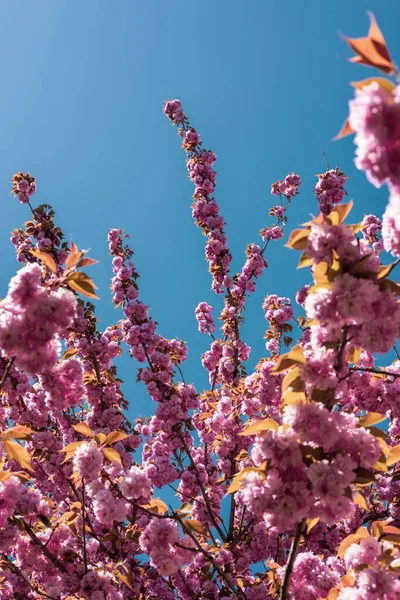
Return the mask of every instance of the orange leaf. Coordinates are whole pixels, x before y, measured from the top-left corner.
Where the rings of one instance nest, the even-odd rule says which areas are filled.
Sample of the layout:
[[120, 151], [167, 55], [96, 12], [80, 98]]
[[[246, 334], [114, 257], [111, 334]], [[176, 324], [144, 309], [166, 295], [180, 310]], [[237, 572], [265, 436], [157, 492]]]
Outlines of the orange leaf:
[[351, 128], [348, 117], [337, 135], [333, 138], [335, 141], [352, 134], [356, 132]]
[[97, 263], [98, 261], [95, 260], [88, 257], [84, 257], [78, 262], [77, 267], [79, 268], [92, 265]]
[[124, 433], [120, 431], [114, 431], [110, 433], [109, 433], [106, 438], [104, 443], [108, 445], [111, 445], [119, 441], [126, 439], [129, 435]]
[[288, 242], [287, 241], [286, 247], [293, 249], [300, 250], [304, 250], [307, 246], [308, 242], [308, 238], [310, 234], [310, 229], [298, 229], [291, 232]]
[[122, 465], [122, 460], [120, 455], [115, 449], [108, 447], [107, 448], [103, 448], [103, 453], [106, 458], [111, 462], [117, 462]]
[[68, 348], [63, 354], [61, 358], [61, 360], [65, 360], [73, 356], [79, 352], [80, 351], [76, 348]]
[[303, 351], [300, 346], [296, 346], [288, 353], [284, 354], [279, 357], [275, 365], [270, 372], [275, 373], [279, 373], [292, 367], [298, 364], [305, 364], [305, 360]]
[[380, 30], [372, 13], [368, 12], [371, 24], [367, 37], [357, 38], [344, 38], [356, 54], [355, 57], [350, 58], [350, 61], [356, 63], [374, 67], [384, 72], [389, 74], [396, 70], [392, 63], [389, 52], [387, 48], [385, 40]]
[[383, 89], [391, 93], [395, 88], [395, 84], [391, 81], [385, 78], [379, 77], [372, 77], [356, 82], [352, 82], [349, 84], [357, 89], [361, 89], [365, 87], [371, 83], [376, 82]]
[[26, 448], [15, 441], [7, 439], [3, 439], [2, 442], [4, 449], [6, 452], [9, 460], [15, 460], [21, 467], [26, 469], [30, 471], [33, 471], [30, 458]]
[[70, 288], [78, 292], [87, 297], [98, 299], [98, 296], [94, 293], [96, 288], [92, 281], [85, 273], [81, 272], [72, 272], [68, 277], [67, 281]]
[[69, 269], [76, 265], [83, 255], [83, 252], [73, 252], [67, 257], [66, 262], [66, 267]]
[[25, 426], [19, 425], [17, 425], [5, 431], [1, 434], [2, 439], [10, 438], [19, 439], [25, 439], [29, 437], [33, 432], [33, 430]]
[[267, 419], [259, 420], [255, 421], [246, 427], [243, 431], [238, 434], [244, 436], [255, 435], [260, 432], [264, 431], [273, 430], [277, 430], [279, 426], [275, 420], [271, 418], [265, 418]]
[[33, 249], [29, 251], [32, 255], [43, 263], [48, 269], [54, 273], [57, 271], [57, 266], [53, 258], [49, 253], [34, 249]]
[[367, 529], [361, 526], [355, 533], [350, 535], [343, 539], [338, 549], [338, 556], [343, 556], [347, 550], [352, 544], [356, 543], [362, 539], [370, 537]]
[[208, 537], [208, 533], [204, 525], [200, 522], [196, 520], [190, 519], [188, 519], [181, 522], [182, 526], [190, 531], [192, 531], [207, 538]]
[[88, 436], [92, 439], [94, 437], [94, 433], [90, 427], [86, 424], [86, 423], [82, 422], [75, 425], [73, 425], [74, 430], [84, 435]]
[[157, 498], [153, 498], [150, 502], [144, 505], [139, 505], [143, 508], [153, 513], [158, 514], [163, 514], [168, 513], [168, 506], [161, 500]]

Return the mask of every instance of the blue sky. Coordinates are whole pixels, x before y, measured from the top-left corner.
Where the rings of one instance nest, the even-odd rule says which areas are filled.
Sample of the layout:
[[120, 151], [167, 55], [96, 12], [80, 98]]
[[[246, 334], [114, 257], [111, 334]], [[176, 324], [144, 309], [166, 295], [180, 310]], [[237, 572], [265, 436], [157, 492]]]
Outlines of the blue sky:
[[[323, 149], [332, 167], [338, 165], [349, 175], [347, 190], [356, 203], [351, 219], [353, 223], [369, 211], [381, 215], [387, 200], [386, 190], [375, 190], [353, 166], [354, 145], [351, 139], [332, 142], [346, 115], [348, 98], [353, 94], [347, 82], [371, 76], [373, 71], [347, 63], [350, 51], [339, 35], [340, 31], [354, 37], [364, 35], [368, 28], [367, 8], [374, 11], [394, 58], [400, 61], [400, 47], [397, 41], [400, 3], [353, 0], [319, 1], [315, 0], [189, 1], [84, 0], [16, 0], [0, 3], [0, 72], [2, 77], [0, 155], [0, 193], [3, 209], [0, 225], [0, 247], [2, 264], [0, 295], [5, 296], [8, 281], [18, 267], [8, 233], [29, 217], [27, 209], [11, 198], [9, 180], [15, 171], [30, 171], [38, 180], [36, 203], [52, 203], [65, 234], [101, 262], [90, 270], [99, 288], [98, 314], [104, 327], [122, 317], [112, 307], [108, 288], [111, 270], [106, 241], [108, 227], [123, 227], [130, 235], [140, 279], [142, 300], [149, 304], [164, 336], [181, 338], [189, 342], [189, 359], [184, 369], [186, 378], [202, 389], [206, 381], [198, 356], [208, 347], [208, 340], [197, 331], [193, 308], [203, 299], [219, 308], [221, 300], [210, 293], [210, 280], [204, 258], [204, 240], [191, 221], [191, 185], [186, 176], [184, 156], [176, 132], [161, 112], [164, 99], [179, 97], [206, 146], [218, 154], [216, 196], [225, 217], [235, 272], [242, 267], [246, 243], [259, 241], [258, 230], [270, 223], [267, 210], [273, 203], [269, 184], [295, 170], [303, 180], [302, 192], [290, 208], [288, 232], [317, 211], [313, 194], [314, 174], [324, 170]], [[307, 280], [307, 273], [294, 271], [299, 255], [277, 243], [268, 249], [268, 268], [246, 310], [245, 339], [254, 347], [250, 366], [263, 355], [265, 323], [260, 305], [268, 292], [293, 297], [296, 289]], [[132, 417], [154, 410], [142, 387], [135, 384], [135, 364], [126, 357], [119, 362]]]

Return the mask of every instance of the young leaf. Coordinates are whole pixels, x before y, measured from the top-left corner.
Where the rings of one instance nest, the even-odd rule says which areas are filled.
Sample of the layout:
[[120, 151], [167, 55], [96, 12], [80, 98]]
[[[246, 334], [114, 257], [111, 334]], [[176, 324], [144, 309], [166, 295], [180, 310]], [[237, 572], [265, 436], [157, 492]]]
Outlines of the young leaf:
[[31, 249], [29, 252], [36, 258], [40, 260], [48, 269], [54, 273], [57, 271], [57, 266], [53, 258], [49, 253], [45, 252], [35, 249]]
[[356, 543], [362, 539], [370, 537], [368, 531], [365, 527], [361, 527], [353, 534], [351, 534], [343, 539], [338, 549], [338, 553], [337, 553], [339, 557], [343, 556], [347, 550], [352, 544]]
[[308, 239], [310, 233], [310, 229], [298, 229], [291, 232], [289, 239], [286, 245], [286, 247], [297, 250], [303, 250], [307, 247]]
[[68, 277], [67, 282], [69, 287], [87, 297], [91, 298], [98, 299], [98, 297], [95, 293], [96, 286], [95, 286], [90, 278], [84, 273], [79, 271], [71, 272]]
[[76, 348], [68, 348], [63, 354], [61, 358], [61, 360], [65, 360], [70, 358], [79, 352], [80, 351]]
[[273, 418], [267, 418], [262, 420], [258, 420], [252, 423], [243, 430], [239, 435], [244, 436], [255, 435], [260, 432], [264, 431], [273, 430], [278, 430], [279, 425]]
[[25, 447], [21, 445], [17, 442], [9, 439], [3, 439], [2, 442], [5, 451], [9, 460], [15, 460], [21, 467], [26, 469], [29, 471], [33, 471], [33, 469], [29, 455]]
[[372, 12], [368, 12], [370, 20], [370, 28], [367, 37], [359, 38], [344, 38], [356, 54], [350, 61], [356, 63], [374, 67], [390, 75], [396, 69], [392, 63], [389, 52], [387, 48], [385, 40], [377, 24]]
[[302, 348], [300, 346], [296, 346], [288, 353], [284, 354], [279, 357], [275, 365], [271, 371], [273, 373], [279, 373], [286, 370], [295, 365], [301, 364], [305, 364], [305, 359]]
[[363, 427], [368, 427], [372, 425], [374, 425], [383, 421], [387, 418], [385, 414], [378, 413], [374, 412], [371, 412], [359, 418], [358, 425], [356, 426]]
[[35, 432], [28, 427], [21, 425], [17, 425], [9, 429], [8, 429], [1, 434], [1, 439], [11, 439], [9, 438], [18, 439], [26, 439]]
[[164, 514], [168, 513], [168, 506], [161, 500], [157, 498], [153, 498], [149, 503], [144, 505], [139, 505], [143, 508], [153, 513], [158, 514]]
[[82, 422], [75, 425], [73, 425], [74, 430], [84, 435], [88, 436], [92, 439], [94, 437], [94, 433], [90, 427], [86, 424], [86, 423]]
[[356, 132], [351, 128], [348, 117], [337, 135], [333, 138], [335, 141], [352, 134]]
[[385, 78], [381, 77], [372, 77], [356, 82], [352, 82], [349, 84], [357, 89], [361, 89], [366, 86], [374, 82], [378, 83], [381, 88], [391, 93], [392, 93], [396, 86], [393, 82]]
[[107, 445], [111, 445], [119, 441], [126, 439], [129, 435], [124, 433], [120, 431], [113, 431], [108, 434], [104, 442]]
[[204, 525], [200, 522], [196, 520], [190, 519], [188, 519], [181, 522], [183, 527], [188, 530], [194, 532], [207, 538], [209, 535]]
[[400, 445], [396, 445], [396, 446], [391, 447], [389, 453], [386, 458], [386, 462], [387, 466], [391, 466], [400, 461]]
[[105, 447], [107, 448], [103, 448], [103, 453], [107, 459], [111, 462], [117, 462], [122, 465], [122, 460], [120, 455], [115, 449], [110, 447]]

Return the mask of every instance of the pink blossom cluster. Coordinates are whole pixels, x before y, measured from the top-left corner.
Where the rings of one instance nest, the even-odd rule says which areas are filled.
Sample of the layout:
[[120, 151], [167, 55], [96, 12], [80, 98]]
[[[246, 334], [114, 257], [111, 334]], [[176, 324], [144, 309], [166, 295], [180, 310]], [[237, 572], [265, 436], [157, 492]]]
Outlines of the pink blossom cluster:
[[255, 291], [256, 285], [252, 278], [260, 278], [266, 265], [262, 250], [257, 244], [250, 244], [246, 249], [247, 258], [240, 273], [234, 277], [230, 289], [230, 296], [233, 298], [236, 309], [238, 310], [242, 309], [245, 303], [246, 296], [246, 292], [250, 293]]
[[31, 374], [44, 372], [53, 366], [58, 358], [59, 344], [57, 338], [72, 322], [76, 308], [76, 300], [71, 291], [61, 288], [55, 291], [45, 289], [42, 283], [42, 276], [40, 267], [36, 264], [29, 264], [21, 269], [11, 280], [7, 296], [0, 304], [0, 347], [4, 356], [15, 360], [17, 366]]
[[285, 297], [279, 297], [274, 294], [265, 297], [263, 304], [263, 309], [265, 313], [265, 318], [269, 323], [271, 328], [266, 336], [268, 340], [266, 344], [267, 349], [272, 355], [279, 354], [281, 339], [285, 331], [290, 331], [292, 327], [287, 324], [293, 317], [294, 312], [291, 303], [289, 299]]
[[192, 540], [187, 534], [180, 539], [178, 527], [175, 522], [169, 519], [152, 519], [145, 528], [140, 538], [140, 548], [149, 555], [151, 565], [156, 568], [161, 575], [170, 575], [176, 572], [179, 566], [184, 563], [191, 561], [193, 557], [194, 545]]
[[356, 167], [365, 172], [367, 177], [372, 184], [379, 188], [384, 182], [395, 187], [400, 186], [400, 162], [399, 158], [400, 146], [400, 108], [398, 87], [392, 93], [380, 85], [376, 80], [360, 89], [356, 89], [355, 98], [349, 102], [349, 123], [352, 129], [356, 132], [355, 143], [357, 147], [356, 154]]
[[12, 190], [13, 194], [17, 197], [20, 203], [25, 204], [29, 202], [30, 198], [36, 191], [36, 179], [29, 174], [31, 173], [24, 173], [20, 172], [15, 174], [12, 180], [13, 186]]
[[293, 198], [298, 192], [299, 187], [301, 183], [300, 177], [294, 173], [290, 173], [282, 180], [280, 180], [272, 184], [271, 189], [271, 193], [274, 195], [283, 195], [289, 200]]
[[362, 223], [362, 228], [361, 230], [363, 237], [376, 253], [378, 253], [382, 251], [384, 247], [383, 241], [381, 237], [382, 226], [382, 222], [379, 218], [372, 214], [364, 216]]
[[195, 313], [196, 319], [198, 323], [198, 328], [200, 332], [208, 335], [212, 334], [215, 330], [215, 324], [212, 313], [212, 306], [205, 302], [201, 302], [195, 309]]
[[215, 154], [202, 148], [200, 136], [194, 128], [189, 125], [181, 107], [180, 100], [172, 100], [165, 103], [164, 112], [173, 124], [181, 126], [178, 131], [183, 140], [183, 146], [187, 153], [187, 166], [189, 177], [195, 185], [195, 190], [193, 196], [194, 200], [192, 214], [197, 224], [207, 237], [207, 241], [205, 254], [209, 265], [209, 270], [212, 276], [212, 288], [217, 293], [223, 293], [225, 288], [230, 285], [229, 266], [232, 258], [227, 245], [227, 240], [224, 230], [224, 220], [219, 214], [219, 207], [212, 195], [214, 191], [216, 179], [216, 174], [212, 166], [216, 159]]
[[346, 177], [337, 166], [335, 169], [331, 169], [320, 175], [318, 175], [318, 181], [314, 189], [320, 210], [322, 214], [327, 215], [329, 214], [334, 206], [342, 201], [346, 193], [344, 186], [346, 181]]
[[305, 303], [305, 308], [308, 318], [319, 322], [319, 326], [312, 325], [312, 331], [316, 333], [315, 343], [317, 348], [321, 341], [319, 335], [321, 327], [325, 329], [323, 335], [333, 341], [337, 339], [338, 328], [346, 326], [349, 336], [357, 347], [365, 348], [369, 352], [385, 353], [392, 347], [400, 333], [400, 306], [397, 301], [396, 294], [389, 289], [382, 289], [376, 280], [360, 278], [345, 273], [336, 277], [329, 288], [322, 288], [308, 294]]
[[400, 256], [400, 195], [396, 193], [392, 193], [390, 199], [383, 216], [382, 223], [382, 234], [384, 249], [398, 259]]

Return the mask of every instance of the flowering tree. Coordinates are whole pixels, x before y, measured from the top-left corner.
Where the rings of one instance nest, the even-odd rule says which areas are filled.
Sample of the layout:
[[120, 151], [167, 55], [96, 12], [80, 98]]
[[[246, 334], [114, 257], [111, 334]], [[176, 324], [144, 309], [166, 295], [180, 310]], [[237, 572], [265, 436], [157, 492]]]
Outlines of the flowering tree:
[[[163, 337], [139, 295], [138, 276], [123, 230], [111, 229], [108, 239], [114, 274], [111, 287], [114, 303], [123, 311], [122, 321], [99, 332], [94, 309], [95, 285], [82, 270], [95, 262], [73, 244], [67, 244], [49, 205], [31, 206], [37, 183], [27, 172], [13, 177], [13, 193], [32, 212], [31, 220], [11, 235], [22, 266], [10, 283], [6, 297], [0, 302], [0, 387], [1, 391], [0, 474], [0, 598], [67, 600], [199, 599], [394, 600], [400, 597], [400, 409], [400, 358], [395, 347], [400, 334], [399, 286], [389, 277], [400, 258], [400, 91], [390, 79], [377, 77], [358, 83], [349, 118], [340, 134], [356, 132], [357, 163], [374, 185], [388, 184], [391, 198], [382, 220], [370, 214], [358, 225], [344, 224], [352, 205], [344, 202], [346, 175], [337, 167], [318, 176], [315, 192], [321, 214], [290, 235], [288, 247], [302, 251], [299, 266], [310, 270], [310, 284], [297, 291], [296, 300], [303, 314], [296, 317], [290, 299], [269, 294], [264, 301], [268, 358], [261, 358], [250, 376], [243, 369], [251, 350], [241, 336], [244, 307], [266, 265], [264, 256], [270, 242], [282, 238], [291, 200], [299, 192], [300, 178], [292, 173], [271, 187], [279, 201], [269, 212], [275, 223], [261, 230], [262, 244], [249, 244], [242, 272], [232, 275], [224, 222], [214, 196], [216, 155], [205, 149], [177, 99], [166, 103], [163, 110], [182, 138], [189, 176], [194, 185], [192, 216], [206, 239], [206, 254], [214, 292], [223, 298], [218, 334], [210, 305], [202, 301], [195, 310], [200, 332], [210, 337], [210, 348], [201, 359], [209, 375], [209, 389], [201, 392], [185, 382], [182, 365], [187, 355], [184, 342]], [[130, 424], [123, 413], [127, 406], [113, 361], [125, 347], [142, 366], [137, 373], [157, 407], [151, 419]], [[369, 37], [348, 41], [356, 53], [354, 60], [398, 76], [381, 33], [371, 15]], [[162, 501], [164, 487], [173, 487], [179, 502], [171, 508]], [[376, 361], [391, 350], [396, 361], [383, 368]], [[384, 248], [396, 261], [384, 267], [379, 257]], [[302, 330], [300, 339], [293, 341], [292, 321]], [[376, 426], [387, 419], [388, 427]]]

